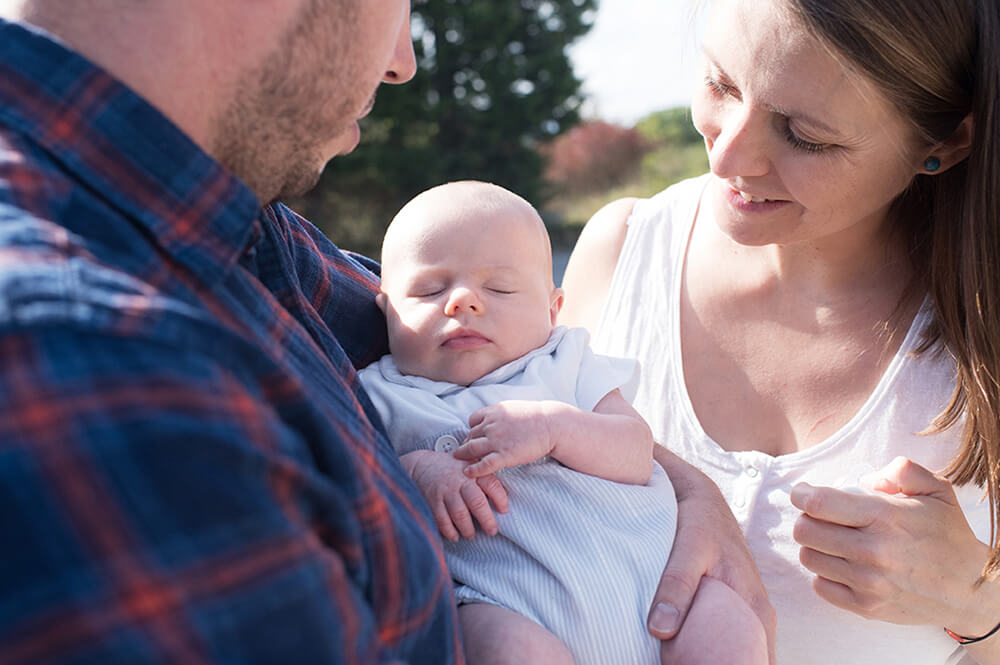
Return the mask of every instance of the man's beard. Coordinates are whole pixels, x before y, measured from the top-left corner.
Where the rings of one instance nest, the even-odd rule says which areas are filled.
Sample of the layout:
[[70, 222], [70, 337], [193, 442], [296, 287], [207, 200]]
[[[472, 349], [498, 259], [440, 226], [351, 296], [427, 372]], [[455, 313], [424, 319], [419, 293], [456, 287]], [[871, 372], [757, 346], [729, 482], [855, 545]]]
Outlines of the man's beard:
[[[314, 0], [287, 35], [278, 41], [279, 46], [263, 60], [260, 66], [243, 74], [227, 109], [217, 121], [212, 153], [219, 162], [244, 181], [265, 205], [279, 198], [302, 195], [317, 184], [326, 160], [321, 153], [323, 144], [347, 130], [352, 122], [350, 103], [351, 86], [356, 85], [343, 63], [346, 59], [339, 35], [322, 34], [321, 25], [339, 25], [341, 34], [348, 29], [344, 12], [335, 19], [330, 17], [330, 9], [322, 9], [325, 0]], [[296, 62], [295, 55], [304, 49], [319, 49], [321, 44], [332, 44], [328, 54], [310, 53], [305, 56], [308, 62]], [[323, 99], [317, 94], [320, 90], [339, 91], [333, 99]], [[343, 127], [332, 126], [331, 118], [338, 118]], [[339, 105], [333, 110], [328, 109], [331, 104]]]

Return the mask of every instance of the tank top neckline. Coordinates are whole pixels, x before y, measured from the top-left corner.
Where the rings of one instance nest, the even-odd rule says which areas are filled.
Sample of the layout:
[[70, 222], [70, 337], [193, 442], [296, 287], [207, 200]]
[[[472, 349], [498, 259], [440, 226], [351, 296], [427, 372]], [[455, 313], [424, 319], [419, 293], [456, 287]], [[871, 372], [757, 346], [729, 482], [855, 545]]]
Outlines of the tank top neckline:
[[[896, 381], [906, 358], [919, 345], [921, 333], [931, 316], [930, 300], [925, 297], [902, 342], [873, 390], [861, 406], [848, 421], [827, 438], [805, 449], [776, 456], [758, 450], [738, 451], [728, 450], [707, 434], [696, 414], [685, 382], [682, 361], [670, 364], [672, 390], [681, 401], [680, 413], [690, 431], [697, 433], [705, 444], [701, 452], [715, 457], [717, 462], [740, 460], [740, 465], [750, 459], [765, 460], [770, 467], [796, 467], [808, 464], [850, 438], [861, 427]], [[675, 225], [667, 232], [675, 234], [676, 249], [670, 257], [673, 262], [670, 273], [675, 277], [670, 285], [669, 305], [671, 357], [681, 359], [680, 318], [680, 301], [684, 267], [691, 237], [706, 192], [713, 176], [705, 174], [693, 205], [686, 207]]]

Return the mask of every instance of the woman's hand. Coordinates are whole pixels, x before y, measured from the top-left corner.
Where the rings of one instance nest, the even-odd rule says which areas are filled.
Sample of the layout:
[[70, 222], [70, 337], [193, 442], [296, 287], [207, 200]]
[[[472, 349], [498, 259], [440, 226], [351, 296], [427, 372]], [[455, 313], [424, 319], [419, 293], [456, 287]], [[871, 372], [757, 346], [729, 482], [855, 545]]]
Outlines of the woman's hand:
[[865, 617], [894, 623], [940, 626], [968, 636], [986, 634], [1000, 619], [1000, 600], [995, 583], [976, 585], [989, 554], [989, 548], [975, 537], [962, 512], [950, 482], [905, 458], [898, 458], [881, 472], [873, 493], [863, 494], [801, 484], [792, 489], [791, 503], [804, 512], [795, 525], [794, 537], [801, 546], [800, 557], [802, 564], [817, 575], [814, 585], [817, 594], [832, 604]]
[[759, 574], [738, 524], [716, 485], [708, 477], [662, 447], [656, 446], [655, 458], [664, 468], [673, 483], [678, 503], [678, 521], [674, 544], [666, 567], [654, 596], [648, 620], [649, 633], [660, 639], [672, 639], [680, 630], [702, 577], [712, 577], [725, 583], [749, 604], [765, 628], [770, 662], [775, 663], [775, 641], [776, 619]]

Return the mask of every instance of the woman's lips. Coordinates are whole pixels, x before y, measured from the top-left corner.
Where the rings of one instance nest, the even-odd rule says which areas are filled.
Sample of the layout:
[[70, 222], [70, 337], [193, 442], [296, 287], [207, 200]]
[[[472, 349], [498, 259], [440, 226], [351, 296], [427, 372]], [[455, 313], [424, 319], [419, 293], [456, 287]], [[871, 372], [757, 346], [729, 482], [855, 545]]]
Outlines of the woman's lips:
[[728, 185], [724, 184], [724, 194], [728, 202], [735, 208], [744, 212], [768, 212], [784, 206], [790, 203], [790, 201], [782, 200], [768, 200], [762, 197], [754, 196], [736, 189]]

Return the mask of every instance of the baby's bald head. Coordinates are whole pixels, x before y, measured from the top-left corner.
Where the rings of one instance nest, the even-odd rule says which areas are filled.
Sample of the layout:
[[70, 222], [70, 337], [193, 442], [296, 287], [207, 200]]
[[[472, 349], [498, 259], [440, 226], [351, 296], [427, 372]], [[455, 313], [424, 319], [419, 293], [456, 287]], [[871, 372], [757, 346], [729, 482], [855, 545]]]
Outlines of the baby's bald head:
[[[552, 265], [551, 248], [548, 234], [538, 213], [528, 201], [504, 188], [490, 183], [475, 181], [457, 181], [438, 186], [422, 192], [406, 204], [393, 219], [384, 236], [381, 258], [383, 266], [383, 280], [401, 257], [411, 255], [433, 239], [445, 234], [460, 236], [472, 230], [501, 244], [515, 243], [530, 243], [537, 252], [537, 266], [547, 277], [551, 286]], [[472, 251], [472, 247], [455, 247], [455, 252]]]

